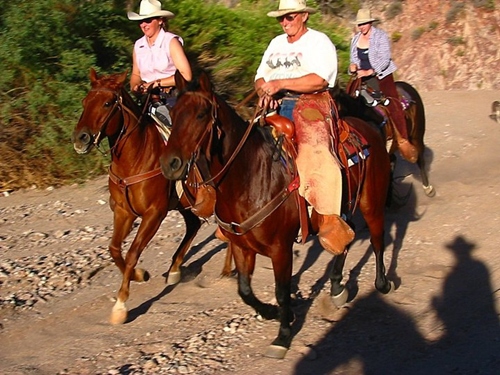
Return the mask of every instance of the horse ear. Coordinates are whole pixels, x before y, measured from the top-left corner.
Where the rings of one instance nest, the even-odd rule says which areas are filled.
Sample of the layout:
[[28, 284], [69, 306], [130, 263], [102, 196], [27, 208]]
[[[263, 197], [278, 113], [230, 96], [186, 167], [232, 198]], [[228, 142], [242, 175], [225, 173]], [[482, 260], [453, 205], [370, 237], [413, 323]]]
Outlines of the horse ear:
[[98, 77], [96, 71], [95, 72], [94, 68], [90, 68], [90, 72], [89, 76], [92, 83], [93, 82], [97, 81]]
[[123, 85], [126, 79], [128, 74], [128, 70], [124, 72], [117, 76], [117, 82], [121, 85]]
[[174, 77], [175, 81], [175, 87], [176, 87], [178, 91], [183, 91], [187, 84], [187, 82], [185, 78], [182, 75], [179, 70], [176, 70]]
[[212, 92], [212, 85], [208, 74], [204, 71], [202, 71], [200, 75], [199, 81], [201, 89], [206, 92]]

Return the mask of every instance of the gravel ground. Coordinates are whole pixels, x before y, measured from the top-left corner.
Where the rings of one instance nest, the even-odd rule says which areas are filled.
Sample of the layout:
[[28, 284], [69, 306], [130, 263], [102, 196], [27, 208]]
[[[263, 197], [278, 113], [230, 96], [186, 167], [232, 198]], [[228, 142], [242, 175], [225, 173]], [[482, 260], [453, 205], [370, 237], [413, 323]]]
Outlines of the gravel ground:
[[[430, 176], [438, 194], [433, 198], [426, 197], [420, 188], [418, 172], [402, 160], [398, 166], [400, 194], [411, 191], [410, 199], [404, 207], [392, 207], [387, 214], [387, 243], [386, 264], [389, 275], [399, 288], [391, 294], [382, 296], [373, 289], [374, 265], [365, 228], [359, 219], [356, 237], [345, 267], [345, 279], [350, 295], [349, 303], [339, 309], [334, 308], [327, 294], [329, 287], [326, 275], [331, 259], [314, 240], [295, 246], [294, 285], [295, 338], [285, 360], [272, 360], [261, 355], [277, 333], [278, 322], [263, 320], [239, 299], [234, 278], [219, 279], [226, 246], [212, 236], [215, 228], [212, 218], [204, 223], [184, 264], [182, 282], [176, 286], [165, 286], [163, 274], [168, 268], [173, 252], [184, 232], [181, 215], [171, 211], [141, 258], [141, 267], [147, 268], [153, 277], [147, 283], [133, 284], [128, 305], [130, 311], [129, 322], [120, 326], [112, 326], [107, 322], [120, 280], [119, 272], [109, 257], [107, 248], [112, 229], [105, 176], [82, 185], [47, 190], [31, 189], [4, 194], [0, 199], [0, 373], [5, 374], [305, 374], [496, 374], [500, 365], [500, 333], [498, 313], [500, 309], [500, 256], [498, 252], [500, 157], [497, 152], [500, 127], [488, 118], [490, 104], [497, 94], [489, 91], [447, 92], [423, 93], [428, 119], [427, 158], [431, 165]], [[253, 289], [265, 301], [273, 301], [274, 286], [270, 261], [258, 257]], [[134, 234], [134, 230], [124, 246], [126, 250]]]

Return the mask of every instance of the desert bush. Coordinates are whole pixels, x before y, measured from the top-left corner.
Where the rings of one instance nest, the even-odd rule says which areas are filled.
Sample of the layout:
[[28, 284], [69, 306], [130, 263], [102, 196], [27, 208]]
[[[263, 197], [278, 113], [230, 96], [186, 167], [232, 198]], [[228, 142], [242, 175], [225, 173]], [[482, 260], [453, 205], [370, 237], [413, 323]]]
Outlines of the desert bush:
[[411, 32], [411, 36], [412, 40], [416, 40], [418, 39], [425, 33], [426, 29], [426, 28], [421, 26], [415, 29]]
[[463, 2], [457, 2], [455, 1], [451, 3], [451, 6], [446, 15], [445, 20], [446, 18], [446, 23], [453, 23], [464, 10], [465, 8], [465, 3]]
[[388, 20], [394, 19], [397, 16], [402, 13], [402, 1], [398, 0], [390, 3], [387, 8], [385, 12], [385, 15]]

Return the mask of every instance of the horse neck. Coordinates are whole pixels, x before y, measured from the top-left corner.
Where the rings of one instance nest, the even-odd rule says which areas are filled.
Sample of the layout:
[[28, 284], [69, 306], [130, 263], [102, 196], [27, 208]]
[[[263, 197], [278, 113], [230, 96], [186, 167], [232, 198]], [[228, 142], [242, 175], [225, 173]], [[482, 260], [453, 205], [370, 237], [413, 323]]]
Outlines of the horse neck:
[[[256, 190], [260, 190], [263, 183], [269, 188], [266, 192], [262, 192], [262, 195], [270, 194], [271, 197], [281, 186], [284, 182], [285, 176], [281, 163], [274, 162], [272, 157], [271, 146], [264, 138], [264, 136], [255, 128], [250, 131], [244, 142], [243, 146], [238, 152], [227, 168], [226, 179], [225, 177], [220, 181], [223, 191], [225, 183], [229, 191], [233, 190], [236, 195], [240, 194], [243, 195], [248, 194], [252, 189], [249, 187], [255, 184]], [[219, 105], [218, 126], [220, 126], [224, 134], [218, 157], [214, 158], [215, 163], [212, 163], [212, 174], [217, 173], [227, 164], [245, 135], [248, 126], [252, 126], [245, 121], [226, 103], [219, 99]], [[268, 176], [272, 176], [270, 181], [264, 181]]]
[[159, 167], [159, 157], [164, 146], [164, 142], [154, 124], [153, 120], [146, 114], [143, 115], [141, 108], [137, 105], [126, 91], [123, 88], [121, 92], [122, 99], [121, 126], [120, 125], [121, 133], [112, 137], [108, 137], [112, 151], [112, 161], [116, 168], [129, 170], [133, 173], [137, 173], [151, 170]]

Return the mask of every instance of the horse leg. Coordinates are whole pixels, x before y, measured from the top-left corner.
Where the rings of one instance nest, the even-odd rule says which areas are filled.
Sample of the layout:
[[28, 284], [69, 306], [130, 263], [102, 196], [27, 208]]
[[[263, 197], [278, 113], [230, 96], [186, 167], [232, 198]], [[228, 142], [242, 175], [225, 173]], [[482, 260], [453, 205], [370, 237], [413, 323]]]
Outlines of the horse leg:
[[125, 260], [125, 268], [123, 274], [121, 286], [118, 292], [116, 301], [113, 307], [110, 320], [112, 324], [123, 324], [127, 318], [127, 309], [125, 304], [129, 297], [131, 280], [138, 281], [147, 281], [149, 278], [149, 273], [142, 269], [136, 269], [135, 267], [142, 252], [159, 229], [160, 225], [168, 211], [155, 211], [153, 212], [149, 211], [144, 215], [136, 235], [127, 253]]
[[252, 250], [244, 249], [232, 243], [231, 247], [235, 262], [238, 275], [238, 293], [244, 302], [252, 308], [265, 319], [269, 320], [278, 318], [279, 314], [277, 306], [270, 304], [266, 304], [260, 301], [255, 295], [251, 286], [251, 281], [255, 267], [256, 253]]
[[232, 270], [232, 259], [233, 257], [232, 252], [231, 243], [228, 243], [228, 246], [226, 250], [226, 254], [223, 268], [221, 273], [221, 277], [228, 277], [232, 276], [235, 272], [235, 270]]
[[180, 282], [181, 278], [181, 272], [180, 268], [183, 261], [186, 253], [190, 247], [197, 233], [201, 226], [201, 220], [190, 210], [181, 210], [180, 213], [183, 216], [186, 227], [186, 232], [180, 244], [174, 254], [172, 258], [172, 263], [168, 271], [168, 275], [166, 278], [166, 285], [174, 285]]
[[292, 253], [290, 244], [290, 252], [285, 249], [275, 250], [277, 256], [273, 256], [272, 260], [275, 279], [275, 293], [278, 304], [280, 325], [278, 335], [266, 351], [265, 356], [280, 359], [284, 358], [290, 346], [292, 338], [291, 323], [294, 319], [294, 315], [291, 306], [291, 286], [292, 264]]
[[434, 197], [436, 193], [435, 188], [431, 185], [430, 185], [426, 168], [426, 163], [424, 158], [424, 154], [425, 146], [419, 153], [418, 159], [417, 160], [417, 164], [419, 168], [421, 176], [423, 188], [425, 193], [428, 197]]
[[384, 238], [384, 222], [383, 209], [378, 212], [372, 212], [369, 214], [363, 212], [366, 221], [370, 232], [370, 241], [375, 255], [376, 271], [375, 286], [377, 290], [384, 294], [388, 293], [395, 289], [394, 283], [387, 278], [386, 271], [383, 258], [384, 256], [385, 245]]
[[345, 287], [341, 282], [343, 277], [343, 270], [345, 263], [347, 251], [343, 253], [334, 257], [333, 264], [330, 274], [331, 289], [330, 292], [331, 299], [335, 306], [340, 307], [346, 303], [348, 298], [348, 293]]

